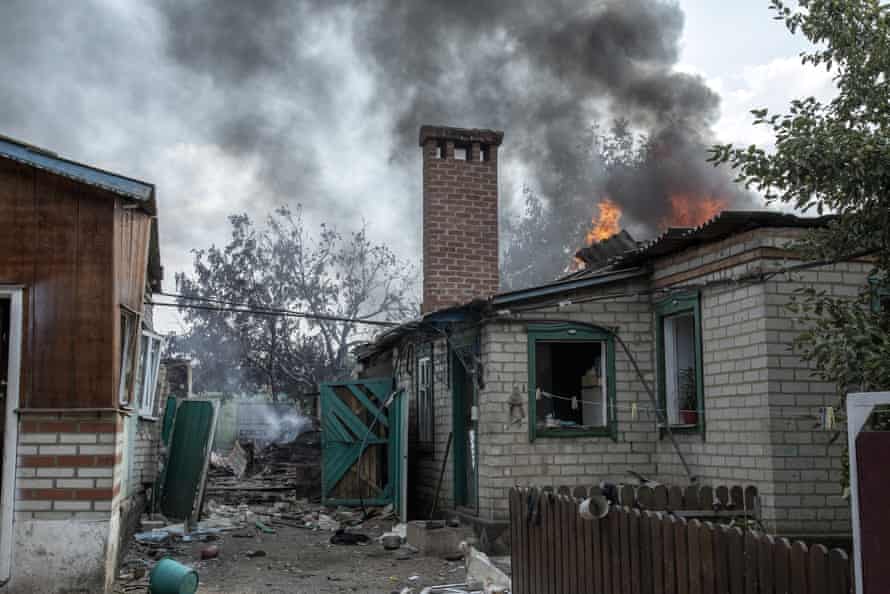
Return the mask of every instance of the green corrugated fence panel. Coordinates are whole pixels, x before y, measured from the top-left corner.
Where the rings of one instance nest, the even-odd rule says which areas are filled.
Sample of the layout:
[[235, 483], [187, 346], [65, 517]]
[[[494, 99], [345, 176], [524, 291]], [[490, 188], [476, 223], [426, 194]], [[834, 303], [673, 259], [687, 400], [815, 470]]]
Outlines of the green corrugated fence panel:
[[183, 400], [177, 410], [161, 499], [161, 512], [170, 519], [182, 520], [192, 511], [203, 471], [205, 457], [214, 418], [214, 407], [212, 402]]
[[162, 424], [162, 440], [164, 445], [169, 445], [169, 441], [172, 433], [174, 420], [177, 408], [177, 399], [171, 395], [166, 401], [164, 414]]

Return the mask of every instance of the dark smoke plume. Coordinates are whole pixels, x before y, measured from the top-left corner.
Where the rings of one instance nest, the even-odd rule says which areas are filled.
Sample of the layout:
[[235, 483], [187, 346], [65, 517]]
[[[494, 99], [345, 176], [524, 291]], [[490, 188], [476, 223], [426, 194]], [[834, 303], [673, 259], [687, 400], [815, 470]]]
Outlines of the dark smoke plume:
[[[305, 147], [295, 146], [302, 113], [288, 127], [270, 118], [255, 91], [242, 96], [245, 88], [267, 87], [277, 91], [315, 94], [317, 107], [324, 110], [337, 86], [337, 75], [319, 64], [304, 43], [326, 20], [347, 19], [354, 45], [373, 73], [378, 97], [369, 110], [388, 110], [396, 139], [392, 164], [416, 167], [417, 153], [414, 147], [418, 126], [426, 122], [505, 129], [504, 159], [522, 165], [528, 179], [507, 179], [505, 188], [531, 183], [572, 228], [561, 231], [576, 234], [578, 220], [589, 220], [596, 202], [607, 193], [625, 209], [623, 223], [643, 234], [653, 234], [668, 213], [666, 196], [672, 193], [719, 196], [731, 206], [749, 206], [752, 199], [734, 188], [724, 172], [712, 169], [705, 161], [720, 98], [697, 76], [675, 71], [684, 17], [676, 3], [657, 0], [560, 1], [552, 2], [505, 0], [471, 1], [368, 0], [363, 2], [275, 1], [258, 5], [237, 0], [169, 1], [160, 4], [169, 26], [169, 52], [181, 64], [211, 76], [233, 100], [231, 114], [216, 130], [219, 142], [236, 153], [259, 151], [266, 160], [271, 187], [283, 190], [312, 172], [293, 169], [293, 154], [306, 155]], [[585, 132], [593, 122], [625, 116], [633, 128], [649, 136], [655, 157], [632, 177], [605, 178], [585, 145]], [[301, 160], [303, 167], [312, 169], [312, 160]]]

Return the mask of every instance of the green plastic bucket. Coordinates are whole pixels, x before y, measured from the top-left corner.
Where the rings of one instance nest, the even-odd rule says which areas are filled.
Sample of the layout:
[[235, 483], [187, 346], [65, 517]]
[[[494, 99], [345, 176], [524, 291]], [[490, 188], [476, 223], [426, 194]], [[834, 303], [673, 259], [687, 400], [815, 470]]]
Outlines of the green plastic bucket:
[[152, 570], [150, 577], [149, 590], [151, 594], [195, 594], [199, 582], [197, 573], [192, 569], [170, 558], [164, 558], [158, 562]]

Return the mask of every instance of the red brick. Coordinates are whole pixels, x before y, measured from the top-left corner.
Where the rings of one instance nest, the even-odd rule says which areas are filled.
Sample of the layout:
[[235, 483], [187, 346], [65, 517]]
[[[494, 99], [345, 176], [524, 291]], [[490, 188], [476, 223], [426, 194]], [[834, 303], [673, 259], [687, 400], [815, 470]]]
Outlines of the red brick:
[[56, 466], [56, 456], [27, 455], [23, 455], [22, 458], [21, 467], [26, 468], [30, 468], [51, 467]]
[[73, 496], [74, 500], [98, 500], [103, 501], [112, 499], [115, 495], [112, 490], [113, 489], [79, 489], [74, 491]]
[[78, 432], [78, 422], [60, 421], [43, 421], [39, 423], [39, 432], [44, 433], [74, 433]]
[[117, 429], [116, 423], [112, 422], [80, 422], [80, 432], [85, 433], [115, 433]]
[[61, 467], [109, 467], [113, 465], [111, 461], [111, 456], [79, 455], [72, 455], [68, 456], [57, 456], [57, 465]]
[[39, 432], [39, 423], [35, 421], [22, 421], [20, 429], [22, 433], [35, 433]]
[[70, 500], [74, 498], [74, 491], [70, 489], [20, 489], [18, 493], [18, 499], [23, 500]]
[[[460, 161], [450, 158], [454, 141], [463, 141], [472, 131], [437, 127], [432, 133], [445, 135], [430, 139], [423, 151], [423, 256], [424, 266], [423, 311], [429, 311], [497, 293], [498, 288], [498, 238], [497, 145], [489, 146], [490, 161]], [[444, 139], [446, 146], [446, 159], [435, 159], [435, 145]], [[478, 155], [478, 143], [474, 140], [471, 144], [472, 153]]]

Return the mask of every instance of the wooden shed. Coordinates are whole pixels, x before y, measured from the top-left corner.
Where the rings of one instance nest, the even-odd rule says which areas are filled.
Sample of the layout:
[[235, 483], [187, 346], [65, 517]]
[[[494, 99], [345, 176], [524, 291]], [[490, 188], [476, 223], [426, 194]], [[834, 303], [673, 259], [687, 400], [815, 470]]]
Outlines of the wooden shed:
[[[126, 497], [132, 442], [128, 420], [142, 418], [145, 399], [155, 397], [147, 387], [157, 379], [149, 370], [160, 357], [160, 339], [150, 342], [150, 293], [160, 288], [161, 276], [154, 185], [59, 157], [54, 153], [0, 136], [0, 274], [0, 382], [2, 442], [2, 512], [0, 516], [0, 582], [11, 579], [11, 591], [34, 591], [50, 583], [81, 584], [87, 591], [100, 591], [113, 572], [122, 499]], [[61, 529], [77, 545], [74, 558], [57, 537]]]

